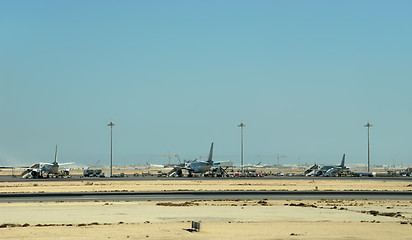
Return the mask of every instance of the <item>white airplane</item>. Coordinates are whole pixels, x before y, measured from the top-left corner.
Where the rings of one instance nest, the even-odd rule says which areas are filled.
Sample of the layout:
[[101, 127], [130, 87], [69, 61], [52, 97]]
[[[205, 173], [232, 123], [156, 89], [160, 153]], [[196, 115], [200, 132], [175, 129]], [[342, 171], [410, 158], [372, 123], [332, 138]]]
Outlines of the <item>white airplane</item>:
[[255, 164], [248, 164], [238, 166], [241, 167], [243, 166], [245, 168], [266, 168], [277, 167], [274, 165], [266, 164], [262, 164], [261, 160], [260, 162], [259, 162]]
[[343, 156], [342, 161], [340, 165], [327, 166], [323, 166], [317, 174], [319, 175], [326, 176], [333, 176], [337, 175], [345, 170], [349, 170], [349, 168], [345, 167], [345, 154], [343, 154]]
[[343, 154], [343, 156], [342, 161], [340, 165], [332, 165], [320, 167], [320, 166], [315, 164], [315, 165], [308, 169], [304, 174], [306, 176], [318, 176], [329, 177], [338, 176], [345, 172], [349, 172], [349, 168], [345, 166], [345, 154]]
[[146, 165], [148, 169], [153, 168], [165, 168], [166, 166], [165, 165], [157, 164], [151, 164], [147, 162], [146, 161]]
[[65, 176], [69, 175], [69, 169], [62, 169], [59, 167], [74, 164], [73, 162], [67, 163], [60, 163], [60, 165], [57, 161], [57, 156], [58, 150], [56, 144], [55, 158], [54, 162], [50, 163], [38, 163], [33, 165], [29, 168], [27, 169], [21, 174], [22, 178], [36, 178], [49, 177], [50, 175], [51, 174], [57, 177], [58, 176]]
[[320, 166], [315, 164], [315, 165], [305, 171], [304, 175], [307, 176], [316, 176], [331, 177], [344, 176], [342, 175], [348, 176], [363, 177], [361, 176], [368, 177], [376, 177], [376, 172], [354, 172], [350, 170], [350, 168], [345, 166], [345, 154], [344, 154], [340, 165], [325, 166], [321, 167]]
[[176, 176], [181, 176], [183, 175], [182, 170], [186, 170], [189, 172], [189, 176], [193, 176], [193, 173], [201, 173], [203, 174], [209, 171], [213, 165], [213, 159], [212, 161], [213, 153], [213, 143], [211, 143], [211, 146], [209, 156], [207, 161], [195, 161], [187, 163], [186, 163], [182, 166], [175, 166], [173, 170], [167, 175], [172, 176], [178, 175]]

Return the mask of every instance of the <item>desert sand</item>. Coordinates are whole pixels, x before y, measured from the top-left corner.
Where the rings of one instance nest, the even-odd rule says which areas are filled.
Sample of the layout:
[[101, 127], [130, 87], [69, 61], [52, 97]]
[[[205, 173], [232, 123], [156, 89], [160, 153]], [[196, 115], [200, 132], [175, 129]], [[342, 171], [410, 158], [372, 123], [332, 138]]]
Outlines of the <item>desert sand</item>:
[[[398, 239], [409, 239], [412, 234], [412, 201], [406, 201], [330, 200], [308, 201], [270, 201], [243, 200], [239, 201], [205, 201], [183, 202], [95, 202], [7, 203], [0, 204], [0, 211], [3, 225], [0, 229], [0, 239], [143, 239], [236, 239], [240, 238], [249, 239], [388, 239], [394, 237]], [[191, 221], [202, 221], [202, 228], [200, 232], [190, 232]], [[14, 226], [10, 223], [25, 225], [26, 227]]]
[[[0, 239], [181, 239], [352, 239], [412, 239], [412, 201], [377, 200], [313, 200], [297, 201], [277, 200], [261, 200], [233, 200], [178, 202], [157, 202], [153, 201], [141, 202], [46, 202], [20, 203], [0, 203]], [[205, 179], [183, 180], [163, 180], [144, 181], [92, 181], [94, 180], [53, 182], [48, 181], [0, 183], [0, 192], [63, 192], [106, 191], [164, 191], [170, 190], [191, 191], [246, 190], [303, 190], [307, 191], [320, 190], [373, 190], [412, 191], [411, 181], [394, 181], [358, 179], [354, 180], [324, 179], [296, 179], [282, 180], [240, 179], [210, 180]], [[191, 221], [202, 221], [202, 228], [200, 232], [190, 231]]]
[[205, 179], [183, 180], [171, 180], [163, 179], [159, 180], [115, 181], [94, 181], [90, 178], [83, 181], [61, 181], [11, 182], [0, 182], [0, 193], [25, 192], [29, 193], [38, 192], [91, 192], [114, 191], [224, 191], [230, 191], [239, 190], [254, 191], [258, 190], [265, 191], [311, 191], [315, 190], [324, 191], [346, 191], [351, 190], [358, 191], [362, 190], [367, 191], [385, 191], [389, 190], [394, 191], [412, 191], [412, 179], [408, 179], [396, 181], [360, 179], [334, 179], [319, 178], [315, 179], [233, 179], [211, 180]]

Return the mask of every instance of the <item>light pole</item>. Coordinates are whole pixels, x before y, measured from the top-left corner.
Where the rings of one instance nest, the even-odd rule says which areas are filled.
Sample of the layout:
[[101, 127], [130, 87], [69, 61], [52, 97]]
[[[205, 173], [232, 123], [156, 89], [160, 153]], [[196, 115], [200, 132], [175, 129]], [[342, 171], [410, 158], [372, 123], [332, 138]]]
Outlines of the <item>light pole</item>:
[[368, 122], [366, 125], [363, 126], [368, 128], [368, 172], [370, 172], [370, 127], [374, 126], [372, 124]]
[[111, 154], [110, 161], [111, 159], [110, 166], [110, 177], [113, 177], [113, 146], [112, 129], [114, 125], [115, 127], [115, 125], [112, 121], [107, 125], [111, 127]]
[[241, 171], [243, 175], [244, 172], [244, 165], [243, 150], [243, 128], [247, 126], [242, 122], [240, 122], [242, 123], [237, 126], [240, 127], [241, 127]]

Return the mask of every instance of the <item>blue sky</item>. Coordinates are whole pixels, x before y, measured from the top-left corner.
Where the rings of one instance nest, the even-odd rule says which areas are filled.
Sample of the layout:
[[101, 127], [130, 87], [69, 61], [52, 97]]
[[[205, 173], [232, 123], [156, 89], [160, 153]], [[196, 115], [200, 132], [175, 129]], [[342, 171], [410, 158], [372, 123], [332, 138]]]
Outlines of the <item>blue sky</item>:
[[367, 163], [367, 130], [363, 125], [370, 121], [374, 126], [371, 130], [371, 163], [412, 165], [411, 135], [412, 131], [411, 63], [412, 49], [412, 3], [408, 1], [0, 1], [0, 165], [20, 164], [53, 160], [54, 146], [58, 143], [60, 161], [82, 164], [109, 164], [110, 129], [106, 124], [114, 120], [114, 164], [166, 163], [167, 157], [144, 155], [178, 153], [182, 159], [191, 159], [208, 154], [210, 143], [215, 142], [216, 160], [240, 161], [240, 130], [237, 126], [241, 121], [245, 122], [245, 163], [274, 163], [274, 158], [257, 157], [279, 154], [288, 156], [280, 163], [339, 163], [342, 154], [347, 153], [347, 163]]

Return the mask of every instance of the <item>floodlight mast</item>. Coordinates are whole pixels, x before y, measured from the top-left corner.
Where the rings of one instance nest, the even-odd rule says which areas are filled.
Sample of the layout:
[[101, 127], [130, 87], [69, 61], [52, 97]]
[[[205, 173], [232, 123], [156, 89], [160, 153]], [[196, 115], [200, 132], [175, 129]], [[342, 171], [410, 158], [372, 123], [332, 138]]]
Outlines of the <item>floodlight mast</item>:
[[363, 126], [368, 128], [368, 172], [370, 172], [370, 127], [374, 127], [373, 126], [372, 124], [368, 122], [368, 123]]
[[112, 130], [113, 126], [115, 126], [115, 125], [112, 121], [107, 125], [110, 126], [111, 130], [111, 154], [110, 161], [111, 159], [110, 166], [110, 177], [113, 177], [113, 140], [112, 135], [113, 137]]
[[241, 171], [243, 175], [244, 172], [244, 162], [243, 147], [243, 128], [247, 126], [242, 122], [240, 122], [242, 123], [237, 126], [240, 127], [241, 127]]

